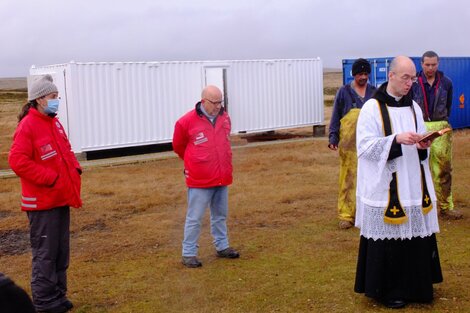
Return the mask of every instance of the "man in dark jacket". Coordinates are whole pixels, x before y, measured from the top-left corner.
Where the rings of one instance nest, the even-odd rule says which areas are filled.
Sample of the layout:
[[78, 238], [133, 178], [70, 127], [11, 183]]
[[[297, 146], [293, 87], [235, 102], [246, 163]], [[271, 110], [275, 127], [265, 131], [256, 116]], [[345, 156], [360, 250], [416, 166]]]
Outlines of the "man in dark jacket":
[[[412, 85], [413, 99], [418, 103], [422, 110], [427, 130], [430, 131], [440, 130], [451, 126], [448, 121], [451, 111], [453, 88], [451, 80], [440, 71], [438, 71], [439, 61], [439, 56], [433, 51], [427, 51], [422, 56], [421, 61], [422, 71], [417, 74], [418, 80]], [[449, 132], [444, 135], [434, 140], [430, 150], [430, 164], [441, 216], [448, 219], [459, 219], [463, 217], [462, 213], [454, 209], [451, 187], [452, 183], [452, 132]]]
[[367, 100], [370, 99], [376, 88], [368, 83], [368, 78], [371, 71], [370, 63], [366, 59], [359, 58], [353, 63], [352, 70], [352, 74], [355, 78], [352, 82], [341, 87], [338, 91], [335, 98], [333, 110], [329, 128], [329, 148], [335, 151], [339, 149], [340, 165], [338, 204], [339, 224], [340, 229], [346, 229], [351, 228], [354, 224], [355, 213], [356, 171], [357, 166], [356, 145], [356, 125], [360, 109]]

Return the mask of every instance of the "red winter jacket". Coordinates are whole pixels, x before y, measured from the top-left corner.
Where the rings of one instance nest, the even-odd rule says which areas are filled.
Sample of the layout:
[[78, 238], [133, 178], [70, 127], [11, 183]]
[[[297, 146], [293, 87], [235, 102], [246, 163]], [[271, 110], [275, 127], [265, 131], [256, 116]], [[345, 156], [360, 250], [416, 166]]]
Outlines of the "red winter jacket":
[[64, 130], [57, 118], [53, 118], [40, 113], [32, 107], [27, 114], [20, 122], [15, 132], [11, 149], [9, 155], [9, 163], [13, 171], [21, 178], [22, 192], [21, 208], [25, 211], [46, 210], [61, 206], [82, 207], [82, 202], [80, 196], [81, 181], [80, 176], [81, 168], [73, 152]]
[[222, 109], [219, 114], [214, 125], [203, 114], [200, 108], [201, 103], [197, 103], [195, 109], [187, 113], [176, 122], [173, 138], [173, 148], [180, 158], [184, 160], [186, 183], [188, 187], [199, 188], [205, 188], [228, 185], [232, 183], [232, 155], [230, 141], [231, 122], [227, 113]]

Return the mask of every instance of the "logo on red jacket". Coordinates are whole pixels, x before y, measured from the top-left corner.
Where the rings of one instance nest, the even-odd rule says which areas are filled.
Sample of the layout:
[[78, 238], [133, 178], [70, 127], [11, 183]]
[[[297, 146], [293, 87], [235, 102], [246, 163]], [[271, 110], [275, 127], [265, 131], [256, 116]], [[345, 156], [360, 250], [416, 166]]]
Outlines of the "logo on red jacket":
[[199, 132], [201, 133], [196, 134], [195, 138], [194, 145], [198, 145], [208, 141], [208, 140], [207, 136], [206, 138], [203, 132]]
[[41, 153], [41, 158], [42, 160], [46, 160], [57, 155], [57, 153], [50, 144], [47, 144], [40, 147]]
[[43, 155], [46, 154], [54, 149], [52, 147], [50, 144], [45, 144], [47, 145], [44, 145], [40, 147], [41, 151], [42, 156]]

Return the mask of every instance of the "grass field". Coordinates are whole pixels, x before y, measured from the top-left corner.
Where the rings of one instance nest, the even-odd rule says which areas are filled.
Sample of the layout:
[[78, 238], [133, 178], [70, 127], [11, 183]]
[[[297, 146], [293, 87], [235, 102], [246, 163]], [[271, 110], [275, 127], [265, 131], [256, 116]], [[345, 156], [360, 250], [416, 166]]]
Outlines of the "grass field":
[[[200, 242], [200, 257], [204, 267], [197, 269], [186, 269], [180, 264], [181, 244], [185, 211], [186, 191], [182, 174], [182, 162], [175, 157], [133, 164], [85, 169], [83, 176], [83, 209], [72, 210], [71, 263], [69, 271], [69, 296], [75, 305], [74, 313], [116, 312], [389, 312], [375, 302], [353, 292], [359, 233], [357, 229], [341, 231], [337, 228], [336, 203], [338, 168], [338, 155], [328, 150], [325, 138], [309, 138], [256, 146], [246, 145], [234, 149], [234, 183], [230, 189], [229, 233], [232, 246], [240, 250], [242, 258], [235, 260], [218, 259], [212, 247], [207, 215], [203, 227]], [[403, 312], [470, 312], [470, 244], [469, 229], [470, 199], [467, 186], [470, 180], [470, 130], [456, 132], [454, 142], [454, 194], [456, 205], [467, 215], [463, 221], [440, 221], [441, 232], [437, 235], [444, 278], [444, 282], [435, 286], [435, 301], [428, 305], [411, 304]], [[0, 269], [28, 291], [31, 265], [26, 216], [19, 209], [20, 186], [18, 177], [0, 180]], [[15, 100], [1, 98], [0, 107], [4, 111]], [[9, 119], [0, 121], [8, 124]]]

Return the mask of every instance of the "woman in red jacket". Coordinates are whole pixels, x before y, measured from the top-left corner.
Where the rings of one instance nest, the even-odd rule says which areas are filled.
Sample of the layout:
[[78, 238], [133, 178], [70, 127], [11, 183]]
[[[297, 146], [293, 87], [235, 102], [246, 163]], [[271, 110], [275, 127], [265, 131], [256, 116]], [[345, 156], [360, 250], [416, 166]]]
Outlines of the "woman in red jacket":
[[21, 206], [22, 210], [27, 212], [30, 226], [30, 238], [32, 250], [32, 275], [31, 286], [34, 306], [38, 312], [66, 312], [74, 306], [66, 297], [67, 286], [66, 273], [69, 263], [69, 238], [70, 212], [69, 207], [81, 207], [80, 189], [81, 181], [80, 177], [81, 167], [71, 149], [70, 144], [63, 128], [56, 116], [59, 104], [58, 91], [50, 75], [46, 75], [32, 83], [28, 91], [28, 102], [23, 108], [19, 116], [19, 123], [15, 132], [11, 149], [9, 155], [9, 163], [13, 171], [20, 177], [22, 189]]

